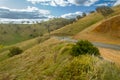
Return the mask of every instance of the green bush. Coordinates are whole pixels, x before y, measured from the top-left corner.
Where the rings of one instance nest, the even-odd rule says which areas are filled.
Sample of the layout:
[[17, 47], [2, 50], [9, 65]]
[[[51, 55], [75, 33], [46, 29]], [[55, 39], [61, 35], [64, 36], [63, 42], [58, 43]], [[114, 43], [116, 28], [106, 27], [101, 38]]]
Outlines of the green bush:
[[100, 55], [98, 48], [96, 48], [93, 44], [86, 40], [80, 40], [82, 41], [78, 41], [75, 45], [74, 44], [71, 50], [71, 55], [74, 56], [78, 56], [84, 54], [96, 55]]
[[15, 55], [16, 55], [20, 54], [24, 51], [18, 47], [13, 47], [9, 49], [9, 52], [11, 53], [7, 54], [11, 57]]

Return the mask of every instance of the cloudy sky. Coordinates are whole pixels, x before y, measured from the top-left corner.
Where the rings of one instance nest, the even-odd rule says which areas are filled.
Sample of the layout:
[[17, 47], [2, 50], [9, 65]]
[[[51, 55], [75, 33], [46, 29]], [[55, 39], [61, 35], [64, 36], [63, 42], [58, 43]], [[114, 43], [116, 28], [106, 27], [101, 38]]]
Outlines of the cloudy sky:
[[67, 18], [76, 17], [74, 16], [82, 14], [82, 12], [84, 12], [88, 13], [89, 11], [93, 11], [98, 6], [104, 5], [111, 6], [120, 4], [120, 0], [0, 0], [0, 18], [17, 19], [46, 19], [56, 17], [60, 17]]

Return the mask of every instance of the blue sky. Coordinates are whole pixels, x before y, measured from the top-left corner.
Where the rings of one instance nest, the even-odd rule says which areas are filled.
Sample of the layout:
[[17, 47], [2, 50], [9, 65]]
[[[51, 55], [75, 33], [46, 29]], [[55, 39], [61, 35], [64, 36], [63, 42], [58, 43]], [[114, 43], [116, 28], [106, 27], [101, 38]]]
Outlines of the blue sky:
[[[91, 11], [96, 10], [94, 9], [98, 6], [104, 5], [111, 6], [110, 2], [114, 1], [114, 5], [113, 3], [112, 6], [115, 5], [116, 5], [120, 4], [120, 0], [0, 0], [0, 18], [5, 18], [3, 17], [7, 18], [6, 15], [10, 18], [12, 18], [13, 14], [15, 14], [16, 13], [19, 17], [13, 17], [17, 19], [20, 17], [20, 16], [25, 15], [21, 18], [29, 18], [25, 16], [28, 15], [30, 16], [28, 17], [32, 18], [34, 17], [29, 17], [31, 16], [35, 16], [36, 19], [36, 15], [37, 16], [40, 16], [38, 17], [37, 18], [43, 18], [60, 17], [66, 18], [73, 17], [79, 15], [83, 14], [82, 13], [82, 12], [86, 12], [87, 13]], [[7, 12], [3, 10], [8, 10], [8, 12]], [[9, 16], [10, 14], [11, 16]]]

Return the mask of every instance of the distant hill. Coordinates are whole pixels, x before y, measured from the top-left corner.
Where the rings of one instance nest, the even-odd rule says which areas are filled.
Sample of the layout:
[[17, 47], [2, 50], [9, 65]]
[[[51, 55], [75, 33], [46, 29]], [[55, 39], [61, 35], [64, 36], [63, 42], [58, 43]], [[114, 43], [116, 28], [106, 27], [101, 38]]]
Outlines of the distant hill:
[[40, 36], [41, 36], [46, 33], [48, 33], [48, 28], [49, 26], [49, 30], [52, 31], [60, 28], [66, 25], [71, 23], [72, 21], [68, 19], [60, 18], [54, 18], [56, 19], [51, 19], [48, 21], [40, 22], [42, 23], [29, 24], [29, 21], [28, 24], [11, 24], [13, 23], [7, 24], [0, 24], [0, 44], [5, 45], [9, 45], [13, 44], [26, 40]]

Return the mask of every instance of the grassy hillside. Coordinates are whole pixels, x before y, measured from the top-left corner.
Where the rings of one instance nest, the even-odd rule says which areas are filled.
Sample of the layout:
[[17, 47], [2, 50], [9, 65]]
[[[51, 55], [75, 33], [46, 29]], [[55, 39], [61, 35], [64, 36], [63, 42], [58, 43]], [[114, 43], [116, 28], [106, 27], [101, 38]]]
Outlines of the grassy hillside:
[[0, 44], [7, 45], [14, 44], [18, 42], [33, 38], [37, 36], [41, 35], [47, 31], [45, 28], [45, 27], [37, 25], [38, 24], [0, 24]]
[[[98, 22], [103, 21], [101, 20], [105, 20], [105, 19], [102, 15], [95, 12], [95, 13], [90, 14], [87, 16], [81, 19], [76, 22], [75, 22], [72, 24], [66, 26], [57, 30], [56, 30], [51, 34], [56, 35], [66, 36], [65, 35], [71, 36], [72, 34], [72, 36], [87, 28]], [[114, 13], [113, 13], [106, 17], [109, 18], [120, 14], [120, 5], [113, 7]]]
[[120, 20], [120, 15], [116, 15], [116, 16], [106, 19], [98, 23], [97, 23], [86, 29], [74, 36], [75, 39], [87, 39], [91, 41], [98, 42], [108, 43], [113, 44], [120, 44], [120, 22], [119, 24]]
[[[50, 39], [25, 51], [21, 54], [7, 59], [1, 62], [0, 63], [0, 80], [5, 80], [7, 79], [12, 80], [16, 79], [17, 80], [49, 80], [66, 80], [71, 79], [76, 80], [81, 79], [85, 80], [89, 79], [102, 80], [111, 80], [116, 79], [114, 80], [119, 80], [120, 76], [118, 75], [120, 72], [119, 67], [115, 66], [115, 64], [112, 64], [104, 60], [102, 60], [94, 56], [86, 55], [85, 55], [78, 57], [72, 57], [69, 53], [69, 49], [71, 49], [71, 47], [70, 43], [69, 43], [52, 38], [53, 39]], [[85, 71], [87, 70], [88, 72]], [[114, 71], [114, 75], [113, 73]], [[80, 67], [81, 66], [83, 67]]]
[[92, 13], [94, 14], [91, 14], [87, 16], [86, 17], [81, 19], [76, 22], [75, 22], [72, 24], [70, 24], [66, 26], [55, 31], [54, 30], [52, 34], [55, 35], [63, 35], [61, 36], [68, 35], [74, 35], [86, 28], [90, 26], [103, 19], [102, 15], [96, 13]]
[[49, 30], [52, 31], [60, 28], [66, 25], [71, 23], [72, 21], [67, 19], [59, 18], [54, 18], [56, 19], [52, 19], [48, 21], [39, 23], [37, 24], [0, 24], [0, 45], [9, 45], [17, 43], [23, 41], [33, 38], [38, 37], [36, 36], [41, 36], [46, 33], [48, 32], [48, 28], [49, 26]]
[[48, 39], [50, 38], [46, 35], [47, 36], [41, 36], [43, 37], [40, 36], [36, 38], [25, 41], [12, 45], [3, 47], [0, 49], [0, 61], [1, 61], [5, 60], [9, 58], [8, 53], [9, 55], [9, 50], [10, 48], [15, 46], [18, 47], [19, 47], [24, 51], [38, 44], [43, 42]]

